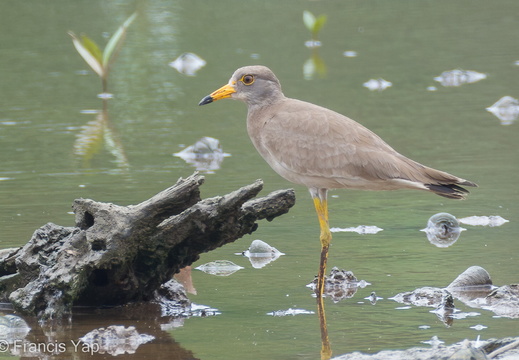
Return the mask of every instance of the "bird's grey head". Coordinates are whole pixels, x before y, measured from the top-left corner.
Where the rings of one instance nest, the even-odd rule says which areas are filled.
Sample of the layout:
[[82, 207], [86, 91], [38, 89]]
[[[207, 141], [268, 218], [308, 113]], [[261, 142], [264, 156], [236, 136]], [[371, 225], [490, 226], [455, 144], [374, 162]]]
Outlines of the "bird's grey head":
[[273, 72], [265, 66], [256, 65], [243, 67], [236, 70], [227, 84], [204, 98], [198, 105], [203, 105], [221, 99], [230, 97], [234, 99], [244, 101], [250, 107], [268, 105], [284, 97], [279, 81]]

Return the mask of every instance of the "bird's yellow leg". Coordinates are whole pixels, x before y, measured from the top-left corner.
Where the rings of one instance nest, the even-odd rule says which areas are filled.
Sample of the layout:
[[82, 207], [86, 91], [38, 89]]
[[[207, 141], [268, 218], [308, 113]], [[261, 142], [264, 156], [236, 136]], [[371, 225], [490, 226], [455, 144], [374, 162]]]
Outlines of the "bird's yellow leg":
[[326, 271], [326, 267], [328, 255], [328, 252], [332, 236], [329, 227], [328, 215], [327, 200], [325, 199], [321, 199], [318, 197], [314, 197], [313, 199], [320, 226], [320, 231], [321, 253], [320, 263], [318, 277], [317, 295], [322, 296], [324, 288], [324, 278]]
[[317, 214], [320, 226], [320, 231], [321, 253], [316, 292], [318, 312], [320, 322], [321, 336], [321, 342], [322, 346], [321, 351], [321, 359], [326, 360], [331, 358], [331, 347], [328, 336], [323, 296], [328, 252], [332, 237], [329, 227], [326, 193], [325, 193], [320, 197], [324, 197], [324, 200], [317, 196], [313, 197], [314, 204]]
[[331, 233], [329, 228], [328, 211], [327, 200], [322, 198], [322, 200], [318, 197], [314, 197], [313, 199], [320, 226], [320, 236], [321, 246], [325, 246], [325, 245], [329, 246], [332, 238]]

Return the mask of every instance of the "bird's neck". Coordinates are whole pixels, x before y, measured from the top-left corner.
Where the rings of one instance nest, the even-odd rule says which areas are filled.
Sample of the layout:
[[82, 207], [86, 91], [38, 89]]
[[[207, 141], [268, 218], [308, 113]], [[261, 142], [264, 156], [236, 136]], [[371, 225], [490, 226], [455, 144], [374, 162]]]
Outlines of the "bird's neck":
[[265, 108], [270, 107], [286, 99], [286, 97], [280, 92], [274, 96], [270, 96], [266, 98], [255, 98], [247, 99], [246, 104], [247, 102], [248, 110], [249, 114], [261, 111]]

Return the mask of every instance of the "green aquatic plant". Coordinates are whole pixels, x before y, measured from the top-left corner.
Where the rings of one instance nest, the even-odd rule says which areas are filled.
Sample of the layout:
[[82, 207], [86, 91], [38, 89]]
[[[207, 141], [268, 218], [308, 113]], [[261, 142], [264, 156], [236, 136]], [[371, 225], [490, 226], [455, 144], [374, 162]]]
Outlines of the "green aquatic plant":
[[85, 35], [77, 36], [71, 31], [67, 32], [72, 38], [73, 44], [80, 55], [101, 79], [104, 94], [107, 92], [107, 82], [110, 66], [121, 46], [126, 34], [128, 28], [135, 19], [138, 13], [134, 13], [122, 24], [109, 40], [102, 52], [100, 48], [92, 39]]
[[318, 41], [318, 35], [320, 31], [323, 27], [327, 20], [327, 16], [323, 14], [318, 16], [319, 17], [315, 17], [314, 14], [309, 11], [305, 10], [303, 13], [303, 21], [308, 30], [311, 32], [311, 36], [313, 41]]

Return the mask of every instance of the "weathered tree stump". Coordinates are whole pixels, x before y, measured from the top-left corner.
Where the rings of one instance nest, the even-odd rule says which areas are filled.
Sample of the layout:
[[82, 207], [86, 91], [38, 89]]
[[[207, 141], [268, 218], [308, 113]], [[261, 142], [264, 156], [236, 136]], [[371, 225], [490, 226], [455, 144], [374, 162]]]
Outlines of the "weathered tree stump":
[[257, 230], [257, 220], [265, 219], [270, 220], [287, 212], [295, 202], [294, 190], [279, 190], [261, 198], [253, 199], [262, 188], [262, 181], [258, 180], [227, 195], [201, 200], [199, 188], [205, 179], [196, 173], [137, 205], [122, 206], [85, 199], [76, 199], [73, 205], [76, 227], [64, 227], [49, 223], [35, 231], [30, 241], [22, 248], [5, 250], [0, 256], [0, 301], [10, 301], [18, 312], [39, 316], [41, 320], [58, 319], [71, 313], [72, 305], [120, 305], [130, 302], [151, 300], [154, 292], [182, 268], [196, 261], [201, 253], [212, 250]]

